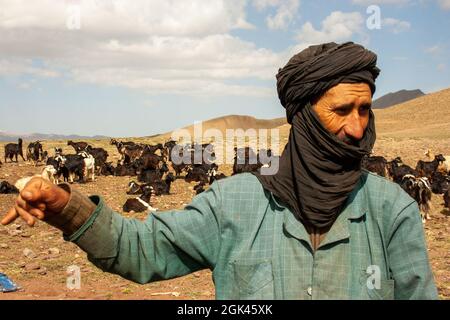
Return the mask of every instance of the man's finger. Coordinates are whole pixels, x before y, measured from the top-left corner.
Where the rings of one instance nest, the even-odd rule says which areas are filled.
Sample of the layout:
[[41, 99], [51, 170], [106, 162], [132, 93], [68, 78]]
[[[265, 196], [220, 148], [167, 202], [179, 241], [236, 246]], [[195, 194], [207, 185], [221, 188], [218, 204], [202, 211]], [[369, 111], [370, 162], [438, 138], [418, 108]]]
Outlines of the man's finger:
[[5, 216], [0, 222], [2, 225], [6, 225], [10, 223], [19, 217], [19, 215], [16, 211], [15, 208], [11, 208]]
[[31, 209], [38, 209], [41, 211], [45, 211], [46, 207], [46, 206], [44, 203], [34, 204], [27, 202], [19, 195], [16, 199], [16, 204], [20, 207], [26, 211], [30, 212]]
[[29, 213], [23, 209], [16, 205], [15, 208], [15, 209], [21, 217], [22, 219], [26, 221], [26, 222], [30, 227], [34, 225], [35, 221], [34, 217]]
[[39, 220], [43, 220], [45, 216], [44, 212], [36, 208], [33, 208], [29, 210], [29, 213], [34, 216], [38, 218]]
[[30, 181], [20, 193], [20, 195], [25, 201], [30, 202], [38, 201], [40, 199], [41, 195], [41, 189], [43, 181], [44, 180], [37, 178], [35, 178], [31, 180]]

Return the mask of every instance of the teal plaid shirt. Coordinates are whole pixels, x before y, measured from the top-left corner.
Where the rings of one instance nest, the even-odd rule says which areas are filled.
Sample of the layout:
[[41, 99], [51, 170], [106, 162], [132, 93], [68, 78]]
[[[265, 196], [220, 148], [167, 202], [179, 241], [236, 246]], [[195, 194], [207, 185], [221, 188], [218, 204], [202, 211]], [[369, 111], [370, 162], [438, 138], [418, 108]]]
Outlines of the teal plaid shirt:
[[149, 215], [145, 222], [125, 218], [108, 207], [100, 197], [92, 195], [91, 199], [98, 207], [79, 230], [66, 239], [74, 242], [88, 253], [88, 259], [104, 271], [115, 273], [136, 282], [143, 283], [182, 276], [207, 267], [212, 270], [217, 299], [438, 299], [437, 291], [429, 263], [423, 228], [417, 204], [397, 185], [383, 178], [364, 171], [358, 185], [350, 195], [345, 207], [316, 251], [313, 251], [308, 233], [290, 210], [264, 189], [253, 174], [242, 174], [217, 181], [206, 191], [197, 196], [182, 210], [174, 210]]

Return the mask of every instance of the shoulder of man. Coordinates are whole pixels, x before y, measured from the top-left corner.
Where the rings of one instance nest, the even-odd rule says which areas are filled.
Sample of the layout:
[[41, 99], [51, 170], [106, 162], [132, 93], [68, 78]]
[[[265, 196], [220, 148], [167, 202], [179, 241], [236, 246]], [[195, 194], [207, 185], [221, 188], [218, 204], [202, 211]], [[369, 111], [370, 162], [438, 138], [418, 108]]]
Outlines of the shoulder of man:
[[361, 190], [362, 192], [360, 199], [363, 204], [366, 208], [369, 215], [386, 225], [391, 226], [400, 214], [404, 213], [407, 208], [409, 212], [417, 213], [419, 216], [419, 212], [417, 204], [414, 199], [409, 196], [399, 185], [385, 178], [363, 169], [362, 179], [363, 183]]
[[241, 173], [217, 181], [221, 193], [253, 193], [257, 195], [262, 194], [264, 190], [261, 184], [256, 176], [250, 173]]

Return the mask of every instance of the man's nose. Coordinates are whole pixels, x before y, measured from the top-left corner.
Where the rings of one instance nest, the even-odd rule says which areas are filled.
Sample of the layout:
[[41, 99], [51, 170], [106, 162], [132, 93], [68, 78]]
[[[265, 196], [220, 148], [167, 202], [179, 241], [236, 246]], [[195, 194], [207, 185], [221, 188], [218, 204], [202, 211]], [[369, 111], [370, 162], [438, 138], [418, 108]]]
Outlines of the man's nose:
[[363, 120], [358, 113], [353, 113], [348, 117], [347, 122], [345, 128], [345, 132], [346, 136], [351, 138], [357, 141], [361, 140], [364, 134], [365, 129], [363, 124]]

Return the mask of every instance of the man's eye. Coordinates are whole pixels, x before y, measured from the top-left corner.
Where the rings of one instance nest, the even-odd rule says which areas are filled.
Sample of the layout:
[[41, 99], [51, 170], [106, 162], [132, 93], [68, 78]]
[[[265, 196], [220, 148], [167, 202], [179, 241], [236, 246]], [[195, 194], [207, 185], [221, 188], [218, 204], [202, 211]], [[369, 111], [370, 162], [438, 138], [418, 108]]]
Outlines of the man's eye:
[[372, 108], [371, 107], [370, 105], [365, 105], [361, 106], [360, 110], [363, 111], [368, 111]]
[[338, 114], [343, 115], [341, 114], [346, 114], [350, 111], [349, 110], [348, 108], [337, 108], [333, 110]]

